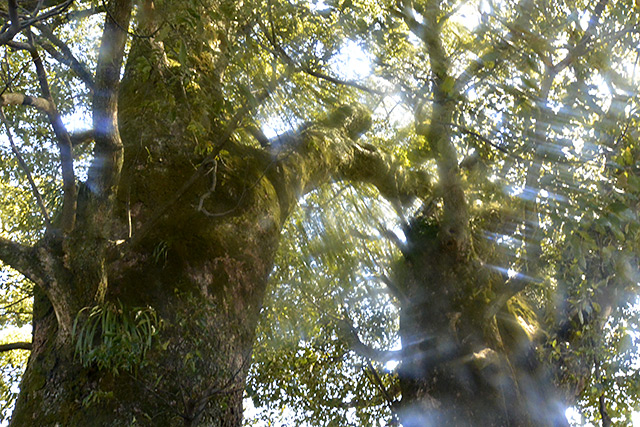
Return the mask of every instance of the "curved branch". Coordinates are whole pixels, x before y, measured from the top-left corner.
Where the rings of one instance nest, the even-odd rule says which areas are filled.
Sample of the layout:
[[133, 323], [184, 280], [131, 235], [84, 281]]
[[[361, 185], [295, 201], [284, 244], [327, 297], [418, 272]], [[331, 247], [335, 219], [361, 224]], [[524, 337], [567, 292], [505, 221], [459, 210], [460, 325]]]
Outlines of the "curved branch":
[[77, 202], [77, 191], [73, 166], [73, 157], [71, 140], [61, 117], [56, 108], [50, 91], [46, 73], [42, 60], [37, 50], [33, 44], [33, 38], [31, 33], [29, 33], [30, 45], [29, 51], [35, 66], [38, 79], [43, 97], [49, 100], [52, 106], [52, 111], [48, 112], [49, 120], [54, 130], [60, 155], [63, 185], [63, 201], [61, 221], [62, 230], [69, 231], [73, 229], [75, 222]]
[[353, 325], [352, 321], [348, 317], [342, 318], [331, 316], [336, 322], [343, 339], [347, 341], [353, 351], [360, 356], [383, 364], [392, 361], [400, 361], [403, 356], [402, 350], [380, 350], [363, 343], [359, 337], [359, 332]]
[[358, 355], [380, 363], [386, 363], [392, 361], [398, 361], [402, 360], [403, 354], [402, 350], [382, 350], [376, 349], [363, 343], [359, 338], [356, 330], [352, 327], [352, 332], [348, 339], [351, 349]]
[[0, 261], [11, 267], [22, 274], [30, 280], [38, 285], [43, 286], [45, 282], [45, 278], [41, 271], [39, 261], [34, 248], [22, 245], [0, 236]]
[[317, 124], [304, 126], [299, 130], [273, 139], [266, 169], [267, 178], [277, 183], [276, 188], [279, 192], [281, 208], [286, 215], [290, 208], [296, 204], [300, 196], [332, 180], [345, 180], [372, 184], [379, 190], [382, 196], [390, 200], [405, 203], [414, 198], [428, 195], [432, 188], [429, 175], [423, 170], [406, 169], [391, 155], [385, 153], [373, 146], [355, 141], [358, 136], [369, 128], [371, 123], [369, 113], [364, 107], [357, 104], [347, 106], [343, 105]]
[[427, 171], [406, 169], [395, 160], [393, 156], [384, 153], [374, 146], [353, 142], [350, 148], [351, 155], [345, 158], [345, 162], [340, 165], [337, 177], [353, 181], [370, 183], [377, 188], [382, 196], [390, 200], [397, 200], [403, 203], [410, 201], [414, 197], [426, 196], [431, 190], [431, 179]]
[[54, 103], [49, 87], [46, 71], [41, 58], [33, 43], [33, 34], [28, 31], [29, 43], [8, 41], [9, 46], [29, 52], [36, 69], [36, 73], [41, 90], [44, 99], [40, 98], [34, 98], [13, 94], [14, 103], [26, 104], [33, 105], [46, 112], [55, 133], [60, 156], [63, 184], [63, 202], [61, 224], [63, 230], [70, 231], [74, 228], [77, 203], [77, 192], [73, 167], [73, 157], [71, 140]]
[[[57, 1], [58, 0], [39, 2], [41, 1], [30, 2], [30, 4], [21, 3], [21, 7], [33, 10], [32, 14], [36, 14], [36, 17], [22, 16], [19, 15], [17, 9], [17, 0], [8, 0], [9, 7], [8, 14], [11, 24], [9, 28], [0, 34], [0, 46], [11, 42], [17, 33], [22, 30], [27, 29], [32, 25], [63, 13], [75, 0], [71, 0]], [[43, 5], [45, 7], [56, 6], [37, 16], [38, 12]], [[6, 16], [6, 12], [1, 14]]]
[[21, 22], [17, 10], [17, 0], [8, 0], [8, 4], [9, 18], [11, 22], [10, 26], [7, 30], [0, 34], [0, 46], [5, 44], [13, 39], [13, 38], [21, 29]]

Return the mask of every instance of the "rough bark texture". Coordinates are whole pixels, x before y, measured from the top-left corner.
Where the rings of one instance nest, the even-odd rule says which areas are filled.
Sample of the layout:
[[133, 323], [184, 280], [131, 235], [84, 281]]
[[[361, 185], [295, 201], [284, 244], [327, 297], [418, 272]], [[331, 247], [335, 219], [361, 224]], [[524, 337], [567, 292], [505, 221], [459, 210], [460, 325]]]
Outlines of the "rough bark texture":
[[[94, 101], [96, 142], [95, 156], [87, 182], [79, 187], [76, 226], [72, 233], [61, 235], [52, 229], [35, 250], [40, 254], [34, 268], [47, 278], [35, 292], [33, 347], [11, 425], [143, 425], [162, 426], [185, 425], [240, 426], [242, 417], [242, 396], [257, 321], [283, 222], [302, 194], [334, 179], [365, 181], [377, 186], [385, 196], [401, 200], [429, 189], [424, 175], [413, 175], [395, 166], [390, 157], [354, 141], [371, 123], [367, 112], [360, 107], [341, 107], [324, 121], [279, 139], [267, 148], [240, 144], [228, 139], [235, 124], [224, 113], [221, 85], [227, 60], [223, 52], [233, 24], [210, 18], [217, 46], [208, 50], [198, 35], [181, 33], [179, 24], [165, 39], [135, 38], [117, 103], [111, 82]], [[107, 307], [116, 319], [135, 318], [137, 308], [150, 307], [163, 322], [143, 360], [129, 365], [115, 362], [126, 358], [129, 347], [115, 348], [113, 354], [101, 359], [87, 357], [87, 350], [96, 349], [110, 337], [104, 335], [105, 322], [97, 327], [92, 344], [78, 352], [74, 345], [92, 307]], [[188, 79], [181, 68], [169, 64], [164, 49], [175, 49], [178, 40], [189, 44], [190, 51], [205, 52], [206, 59]], [[141, 31], [153, 30], [156, 11], [149, 7], [142, 12]], [[105, 71], [97, 76], [97, 86], [114, 79], [114, 62], [105, 58]], [[181, 13], [181, 3], [164, 2], [173, 15]], [[233, 16], [238, 5], [230, 3], [218, 7]], [[193, 130], [194, 117], [208, 125]], [[112, 121], [118, 113], [119, 127]]]
[[403, 361], [399, 372], [402, 392], [400, 414], [403, 425], [409, 427], [445, 425], [468, 426], [549, 426], [566, 425], [563, 402], [557, 393], [551, 372], [539, 364], [535, 348], [536, 315], [522, 298], [514, 297], [493, 315], [494, 295], [499, 294], [505, 278], [489, 269], [470, 253], [462, 258], [455, 246], [447, 245], [448, 237], [434, 220], [418, 215], [407, 231], [408, 247], [402, 269], [397, 278], [397, 285], [404, 295], [401, 314], [400, 329], [403, 346]]

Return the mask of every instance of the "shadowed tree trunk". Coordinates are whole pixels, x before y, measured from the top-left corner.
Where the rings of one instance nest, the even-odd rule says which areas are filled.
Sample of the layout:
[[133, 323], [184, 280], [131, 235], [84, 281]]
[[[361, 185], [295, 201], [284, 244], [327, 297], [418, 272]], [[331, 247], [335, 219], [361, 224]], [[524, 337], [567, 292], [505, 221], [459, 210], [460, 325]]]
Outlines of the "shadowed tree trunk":
[[402, 292], [400, 330], [403, 346], [403, 358], [399, 373], [402, 396], [399, 413], [403, 426], [457, 425], [516, 426], [549, 426], [568, 425], [564, 413], [565, 405], [548, 367], [539, 363], [535, 347], [541, 343], [536, 315], [523, 298], [513, 297], [503, 305], [496, 303], [505, 289], [505, 277], [493, 271], [473, 253], [462, 251], [442, 237], [447, 232], [431, 217], [420, 215], [412, 221], [407, 232], [407, 247], [397, 285]]
[[[509, 278], [505, 270], [502, 274], [492, 267], [472, 237], [470, 216], [465, 193], [465, 186], [452, 134], [452, 127], [461, 92], [470, 77], [471, 69], [455, 78], [440, 33], [444, 20], [440, 2], [435, 1], [421, 11], [425, 23], [418, 23], [406, 12], [412, 5], [404, 3], [407, 25], [420, 33], [430, 61], [433, 95], [431, 115], [426, 119], [419, 107], [415, 113], [416, 127], [424, 142], [424, 151], [435, 158], [438, 174], [438, 186], [433, 193], [441, 203], [439, 208], [434, 201], [427, 201], [405, 230], [407, 238], [402, 265], [397, 273], [396, 283], [401, 303], [400, 333], [403, 347], [403, 358], [399, 373], [402, 395], [399, 413], [402, 424], [407, 427], [432, 425], [541, 426], [566, 425], [565, 407], [551, 371], [539, 364], [536, 349], [541, 343], [537, 315], [518, 292], [525, 287], [527, 279]], [[526, 218], [535, 217], [531, 206], [526, 205]], [[539, 260], [526, 252], [533, 266]], [[532, 246], [540, 245], [531, 239], [526, 241]], [[509, 265], [500, 259], [497, 265]], [[528, 273], [534, 274], [535, 266]]]

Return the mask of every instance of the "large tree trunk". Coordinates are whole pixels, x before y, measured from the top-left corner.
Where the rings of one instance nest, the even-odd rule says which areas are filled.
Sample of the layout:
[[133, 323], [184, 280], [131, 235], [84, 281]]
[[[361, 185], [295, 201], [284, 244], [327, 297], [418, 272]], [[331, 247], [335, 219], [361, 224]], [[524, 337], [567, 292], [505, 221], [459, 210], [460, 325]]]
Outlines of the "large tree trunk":
[[[50, 232], [37, 248], [43, 273], [35, 304], [33, 346], [11, 425], [168, 425], [240, 426], [244, 381], [250, 362], [254, 332], [283, 223], [300, 195], [334, 178], [373, 182], [385, 196], [403, 199], [428, 189], [428, 180], [403, 171], [375, 149], [357, 144], [354, 139], [370, 125], [370, 117], [361, 107], [342, 107], [325, 121], [278, 139], [267, 148], [231, 140], [239, 120], [227, 112], [221, 86], [227, 59], [224, 49], [234, 28], [222, 17], [215, 21], [202, 11], [206, 34], [174, 24], [163, 40], [140, 36], [134, 40], [121, 87], [117, 129], [111, 129], [112, 144], [98, 143], [103, 123], [96, 119], [96, 154], [87, 181], [79, 190], [75, 230], [69, 234]], [[115, 339], [106, 329], [139, 333], [127, 327], [143, 318], [142, 313], [162, 320], [138, 342], [108, 346]], [[166, 52], [181, 52], [181, 42], [201, 57], [188, 57], [181, 68], [167, 59]], [[181, 23], [181, 15], [190, 13], [182, 2], [164, 2], [171, 19]], [[138, 32], [153, 32], [156, 10], [146, 9]], [[91, 311], [110, 315], [91, 330]], [[219, 8], [230, 17], [238, 13], [234, 3]], [[119, 149], [124, 157], [121, 180], [119, 176]], [[78, 334], [92, 332], [88, 341], [78, 341]], [[148, 337], [152, 343], [147, 352], [141, 350]], [[116, 32], [123, 21], [111, 25]], [[119, 130], [123, 144], [117, 143]]]
[[[199, 199], [194, 195], [178, 205], [138, 245], [108, 267], [109, 285], [107, 301], [121, 303], [124, 308], [151, 306], [157, 312], [163, 323], [154, 347], [146, 356], [144, 365], [129, 372], [121, 368], [119, 375], [96, 366], [80, 367], [72, 345], [58, 345], [55, 339], [56, 323], [52, 312], [46, 312], [46, 300], [40, 301], [34, 321], [34, 347], [13, 421], [14, 425], [52, 425], [58, 422], [63, 425], [127, 425], [133, 421], [150, 425], [240, 425], [244, 379], [249, 365], [253, 336], [267, 277], [271, 269], [281, 224], [278, 197], [268, 183], [260, 183], [247, 199], [245, 207], [223, 219], [211, 221], [191, 206]], [[149, 211], [139, 206], [144, 195], [132, 191], [133, 222]], [[169, 183], [158, 178], [146, 191], [165, 191]], [[190, 168], [179, 170], [175, 164], [169, 169], [177, 176], [188, 176]], [[228, 183], [220, 182], [221, 190]]]
[[403, 347], [403, 359], [399, 373], [402, 393], [401, 420], [405, 427], [439, 425], [474, 426], [550, 426], [567, 425], [563, 402], [550, 372], [539, 363], [535, 348], [538, 331], [535, 313], [519, 295], [505, 302], [499, 297], [504, 290], [504, 277], [480, 262], [475, 254], [461, 251], [454, 245], [446, 244], [441, 225], [421, 215], [413, 220], [407, 232], [408, 247], [397, 285], [402, 293], [400, 329]]
[[[437, 163], [439, 203], [428, 201], [406, 230], [407, 243], [396, 284], [401, 304], [400, 333], [403, 349], [399, 373], [402, 396], [399, 413], [404, 427], [439, 425], [526, 426], [566, 425], [564, 410], [551, 375], [539, 366], [536, 352], [537, 315], [513, 289], [524, 289], [515, 280], [510, 283], [506, 271], [502, 274], [492, 264], [510, 266], [509, 261], [488, 259], [482, 248], [474, 247], [479, 239], [472, 239], [471, 218], [465, 194], [468, 184], [464, 182], [456, 145], [452, 137], [461, 90], [466, 84], [465, 72], [456, 79], [441, 32], [442, 28], [443, 2], [434, 1], [422, 11], [426, 30], [422, 34], [422, 39], [429, 57], [433, 84], [433, 97], [430, 116], [425, 118], [421, 106], [414, 113], [417, 133], [423, 137], [425, 159], [432, 155]], [[407, 16], [408, 27], [415, 26], [415, 22]], [[409, 11], [411, 2], [403, 2]]]
[[[42, 294], [36, 304], [32, 353], [12, 421], [13, 425], [128, 425], [134, 421], [143, 425], [194, 425], [237, 426], [241, 424], [244, 380], [249, 365], [255, 326], [286, 210], [282, 205], [285, 200], [264, 175], [267, 156], [256, 150], [228, 146], [229, 151], [215, 168], [213, 163], [206, 165], [208, 174], [196, 175], [205, 156], [194, 154], [196, 146], [185, 134], [188, 103], [171, 97], [160, 80], [154, 81], [156, 94], [140, 81], [138, 70], [130, 66], [124, 83], [120, 104], [120, 125], [124, 143], [125, 164], [113, 216], [104, 217], [113, 244], [103, 260], [108, 281], [102, 302], [86, 296], [79, 305], [89, 307], [99, 304], [113, 307], [125, 315], [135, 307], [151, 307], [163, 322], [143, 363], [128, 370], [126, 366], [82, 366], [79, 354], [74, 355], [75, 338], [58, 340], [58, 323], [46, 297]], [[79, 192], [78, 228], [99, 213], [92, 209], [90, 185], [84, 185]], [[77, 284], [92, 283], [93, 260], [71, 251], [65, 254], [77, 263], [86, 262], [89, 268], [78, 267], [70, 280]], [[130, 63], [148, 53], [141, 44], [134, 48]], [[172, 109], [178, 112], [171, 122], [164, 115]], [[79, 307], [72, 307], [68, 316], [75, 319]], [[147, 107], [154, 102], [160, 104], [155, 111]], [[100, 345], [102, 339], [99, 333], [93, 345]], [[208, 215], [215, 212], [227, 212], [215, 217]]]

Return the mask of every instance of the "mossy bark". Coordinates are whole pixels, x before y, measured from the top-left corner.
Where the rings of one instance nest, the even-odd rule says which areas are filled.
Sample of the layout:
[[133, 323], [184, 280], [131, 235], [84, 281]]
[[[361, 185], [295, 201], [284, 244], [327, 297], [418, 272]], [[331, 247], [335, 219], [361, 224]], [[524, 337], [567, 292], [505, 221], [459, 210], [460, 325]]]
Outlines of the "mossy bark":
[[[241, 426], [243, 384], [249, 367], [256, 323], [284, 221], [302, 194], [335, 179], [365, 181], [377, 186], [388, 197], [403, 199], [427, 190], [429, 181], [394, 164], [392, 158], [354, 141], [371, 123], [367, 112], [359, 106], [343, 106], [325, 120], [279, 139], [268, 148], [228, 138], [234, 124], [221, 88], [227, 60], [223, 49], [234, 28], [223, 19], [207, 25], [206, 41], [199, 32], [183, 33], [179, 24], [163, 39], [135, 38], [121, 85], [118, 117], [124, 161], [113, 203], [103, 197], [98, 177], [105, 174], [100, 156], [95, 158], [86, 184], [79, 186], [76, 229], [70, 234], [49, 233], [37, 248], [48, 266], [46, 283], [37, 292], [33, 325], [33, 348], [12, 420], [12, 426], [35, 425], [138, 425], [161, 426], [186, 425]], [[71, 325], [83, 308], [106, 304], [125, 313], [136, 307], [151, 307], [163, 323], [144, 358], [135, 366], [102, 365], [77, 353]], [[142, 9], [142, 31], [153, 28], [154, 15], [171, 12], [171, 20], [182, 22], [175, 16], [185, 12], [182, 2], [162, 2], [167, 10]], [[190, 55], [181, 67], [166, 59], [166, 51], [180, 51], [179, 43], [185, 43]], [[224, 14], [236, 15], [235, 2], [214, 5]], [[97, 329], [93, 345], [99, 346], [103, 338]], [[52, 289], [60, 290], [61, 296], [52, 302]]]
[[552, 373], [539, 362], [535, 347], [540, 344], [536, 315], [520, 294], [503, 303], [495, 304], [504, 288], [504, 277], [479, 260], [473, 249], [461, 252], [461, 246], [448, 244], [450, 235], [436, 219], [418, 215], [406, 230], [407, 244], [403, 262], [399, 268], [396, 287], [402, 291], [400, 329], [403, 348], [403, 358], [399, 372], [402, 395], [399, 411], [402, 424], [407, 427], [432, 425], [481, 426], [552, 426], [567, 425], [562, 399], [553, 381]]
[[[214, 137], [224, 124], [220, 110], [220, 82], [225, 56], [213, 57], [208, 70], [200, 70], [201, 85], [207, 89], [196, 98], [184, 91], [183, 81], [167, 77], [161, 46], [151, 40], [134, 41], [121, 91], [119, 114], [125, 161], [116, 203], [111, 211], [96, 210], [92, 173], [101, 173], [99, 164], [89, 172], [89, 179], [79, 192], [77, 228], [71, 237], [44, 239], [40, 248], [57, 262], [55, 282], [67, 283], [71, 302], [54, 312], [47, 296], [38, 290], [34, 318], [33, 349], [21, 387], [21, 392], [12, 419], [12, 425], [179, 425], [240, 426], [244, 380], [250, 361], [254, 331], [284, 216], [278, 191], [264, 175], [266, 153], [230, 147], [217, 169], [202, 176], [179, 198], [174, 197], [205, 157], [188, 128], [193, 114], [209, 114], [214, 119], [206, 133], [213, 148], [217, 142]], [[109, 302], [125, 308], [151, 306], [162, 320], [162, 326], [142, 364], [132, 369], [101, 369], [94, 364], [82, 365], [69, 332], [60, 340], [60, 312], [67, 330], [81, 308]], [[139, 237], [134, 245], [117, 245], [118, 240], [131, 241], [132, 236]], [[159, 218], [153, 217], [159, 206], [169, 206]], [[151, 225], [141, 237], [135, 234], [151, 221]], [[205, 212], [227, 212], [218, 216], [206, 215]], [[224, 35], [224, 25], [218, 25], [217, 32]]]
[[[207, 207], [211, 212], [229, 210], [229, 206], [240, 204], [232, 213], [220, 218], [209, 218], [197, 209], [200, 196], [210, 189], [210, 177], [203, 177], [183, 199], [179, 200], [138, 244], [107, 265], [108, 288], [103, 299], [130, 307], [152, 306], [162, 320], [163, 325], [140, 369], [115, 373], [93, 366], [83, 367], [74, 352], [73, 342], [57, 340], [57, 321], [45, 297], [41, 296], [36, 303], [33, 350], [22, 385], [21, 395], [12, 420], [12, 425], [128, 425], [134, 421], [143, 425], [240, 425], [244, 377], [249, 366], [254, 331], [268, 275], [272, 267], [282, 221], [279, 197], [270, 182], [260, 176], [260, 167], [239, 163], [239, 158], [231, 156]], [[127, 233], [128, 215], [138, 228], [194, 169], [186, 158], [175, 155], [163, 162], [142, 160], [147, 164], [131, 162], [126, 166], [130, 184], [114, 219], [114, 234]], [[73, 279], [75, 283], [83, 283], [79, 272]], [[235, 173], [243, 175], [246, 179], [230, 178]]]

